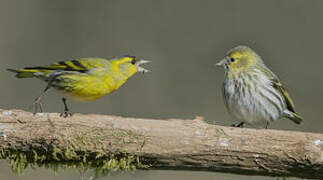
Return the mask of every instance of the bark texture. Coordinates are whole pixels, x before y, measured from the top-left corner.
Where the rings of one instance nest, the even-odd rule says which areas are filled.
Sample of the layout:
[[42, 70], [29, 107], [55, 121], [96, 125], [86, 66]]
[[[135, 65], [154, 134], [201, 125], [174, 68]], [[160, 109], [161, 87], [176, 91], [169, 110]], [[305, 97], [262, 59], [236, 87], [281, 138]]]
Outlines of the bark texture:
[[0, 129], [1, 133], [0, 146], [2, 150], [13, 150], [27, 152], [31, 150], [36, 151], [49, 151], [50, 147], [65, 149], [73, 148], [77, 153], [84, 152], [88, 153], [105, 152], [117, 153], [122, 152], [138, 157], [141, 164], [149, 165], [148, 169], [201, 170], [254, 175], [277, 176], [288, 176], [304, 178], [323, 179], [323, 134], [263, 129], [233, 128], [207, 124], [200, 118], [189, 120], [172, 119], [166, 120], [131, 118], [103, 115], [83, 114], [76, 114], [68, 118], [62, 118], [56, 113], [41, 113], [36, 115], [20, 110], [0, 110]]

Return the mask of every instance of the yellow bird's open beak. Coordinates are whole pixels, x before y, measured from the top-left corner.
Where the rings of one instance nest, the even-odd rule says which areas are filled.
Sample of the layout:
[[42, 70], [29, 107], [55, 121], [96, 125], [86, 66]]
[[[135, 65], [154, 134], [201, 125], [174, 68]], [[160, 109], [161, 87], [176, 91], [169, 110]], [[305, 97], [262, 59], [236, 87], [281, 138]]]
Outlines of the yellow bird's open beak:
[[139, 65], [144, 64], [151, 63], [151, 61], [141, 59], [141, 60], [138, 61], [137, 66], [137, 71], [140, 72], [146, 73], [147, 72], [151, 72], [151, 71], [144, 68]]

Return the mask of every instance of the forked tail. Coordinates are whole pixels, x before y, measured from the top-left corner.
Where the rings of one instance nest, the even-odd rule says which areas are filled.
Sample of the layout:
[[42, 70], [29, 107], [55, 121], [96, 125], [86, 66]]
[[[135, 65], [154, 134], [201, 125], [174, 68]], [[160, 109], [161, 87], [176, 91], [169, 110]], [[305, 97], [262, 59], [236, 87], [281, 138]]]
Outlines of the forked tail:
[[301, 124], [303, 120], [303, 118], [296, 113], [294, 112], [288, 111], [290, 110], [285, 110], [284, 113], [284, 117], [285, 117], [291, 120], [297, 124]]

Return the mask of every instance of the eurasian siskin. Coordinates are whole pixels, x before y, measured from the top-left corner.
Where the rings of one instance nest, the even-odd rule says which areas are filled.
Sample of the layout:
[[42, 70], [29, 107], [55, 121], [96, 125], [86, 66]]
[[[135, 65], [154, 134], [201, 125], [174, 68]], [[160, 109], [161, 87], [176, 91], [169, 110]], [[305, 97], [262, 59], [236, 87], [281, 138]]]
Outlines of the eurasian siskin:
[[104, 95], [109, 94], [123, 85], [127, 80], [129, 78], [137, 72], [150, 72], [139, 65], [150, 62], [133, 56], [125, 55], [111, 60], [107, 60], [102, 58], [85, 58], [62, 61], [49, 65], [45, 66], [27, 67], [19, 70], [9, 69], [7, 70], [17, 73], [16, 78], [30, 78], [35, 77], [48, 83], [47, 86], [41, 95], [33, 103], [35, 109], [34, 113], [36, 113], [39, 107], [42, 112], [42, 107], [40, 101], [45, 92], [52, 87], [61, 92], [63, 97], [62, 100], [64, 104], [64, 112], [60, 115], [66, 117], [71, 115], [66, 104], [66, 99], [70, 99], [78, 101], [92, 101]]
[[302, 118], [295, 112], [293, 103], [289, 95], [276, 75], [271, 70], [267, 68], [262, 59], [257, 53], [250, 48], [245, 46], [239, 46], [232, 49], [226, 54], [225, 58], [216, 64], [218, 66], [223, 66], [225, 70], [225, 75], [223, 83], [223, 95], [225, 104], [230, 114], [234, 116], [240, 123], [233, 126], [243, 127], [244, 123], [255, 125], [266, 124], [266, 128], [268, 127], [270, 122], [274, 121], [283, 117], [288, 118], [299, 125], [302, 121]]

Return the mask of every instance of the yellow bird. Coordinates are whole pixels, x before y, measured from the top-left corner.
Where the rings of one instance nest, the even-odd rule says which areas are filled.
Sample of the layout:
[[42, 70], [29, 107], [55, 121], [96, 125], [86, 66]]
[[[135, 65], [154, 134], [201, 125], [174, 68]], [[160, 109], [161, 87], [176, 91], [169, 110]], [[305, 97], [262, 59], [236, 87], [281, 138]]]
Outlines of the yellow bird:
[[120, 88], [127, 80], [137, 72], [151, 72], [138, 65], [149, 63], [150, 61], [139, 59], [136, 56], [125, 55], [109, 60], [101, 58], [85, 58], [62, 61], [45, 66], [27, 67], [18, 70], [12, 69], [7, 69], [8, 71], [15, 72], [17, 78], [30, 78], [35, 77], [48, 83], [47, 86], [40, 96], [36, 98], [33, 104], [34, 108], [34, 113], [37, 113], [38, 107], [42, 112], [42, 106], [40, 101], [45, 92], [52, 87], [61, 92], [63, 97], [62, 100], [64, 104], [64, 112], [60, 115], [64, 117], [73, 115], [70, 113], [65, 100], [68, 99], [79, 101], [93, 101]]

